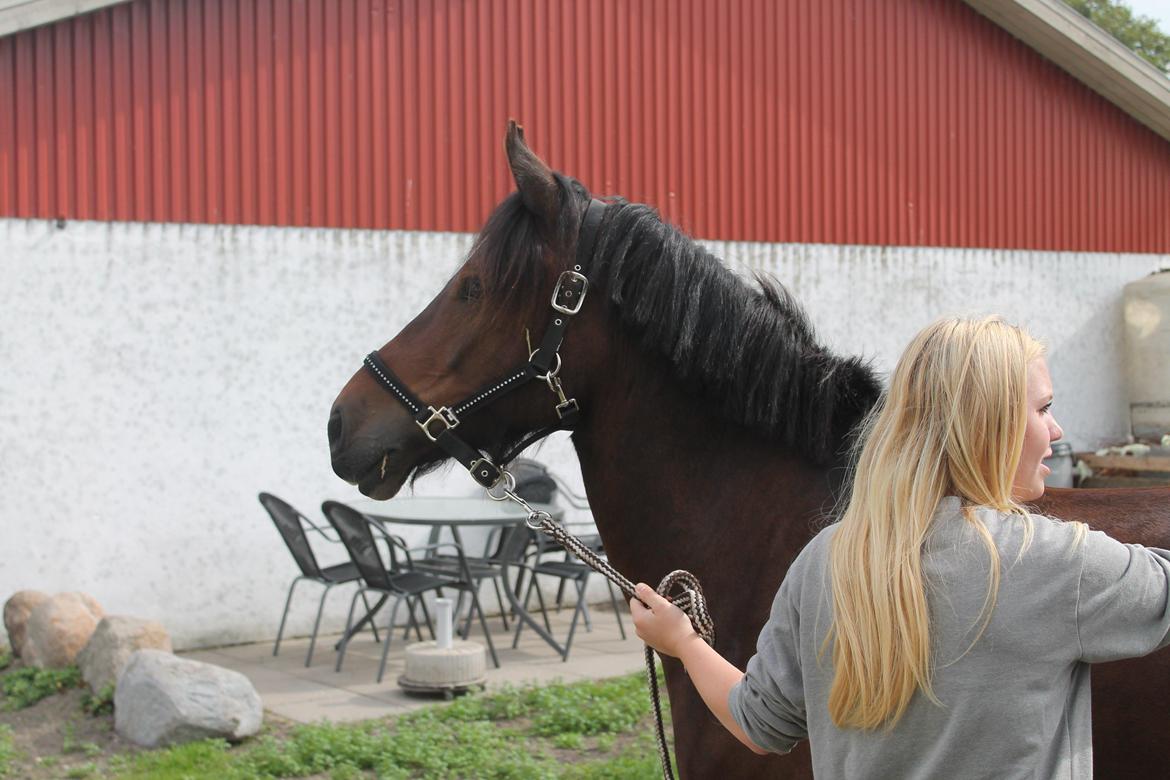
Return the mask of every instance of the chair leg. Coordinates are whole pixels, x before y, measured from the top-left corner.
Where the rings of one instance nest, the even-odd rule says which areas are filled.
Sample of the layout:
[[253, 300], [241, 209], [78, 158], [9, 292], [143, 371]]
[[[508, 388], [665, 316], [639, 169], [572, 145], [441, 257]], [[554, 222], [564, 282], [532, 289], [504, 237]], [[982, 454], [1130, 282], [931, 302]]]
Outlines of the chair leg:
[[422, 640], [421, 630], [416, 619], [413, 600], [411, 596], [406, 596], [405, 598], [408, 609], [408, 621], [404, 631], [403, 640], [404, 642], [409, 640], [410, 632], [411, 628], [413, 627], [419, 640]]
[[[469, 611], [478, 615], [480, 624], [484, 634], [484, 641], [487, 645], [487, 649], [493, 664], [495, 668], [500, 668], [500, 664], [496, 650], [488, 628], [485, 614], [478, 596], [478, 581], [472, 584], [469, 591], [470, 595], [470, 604]], [[470, 629], [470, 624], [467, 628], [468, 634]]]
[[381, 683], [383, 678], [393, 631], [393, 625], [399, 608], [403, 599], [403, 595], [399, 595], [396, 599], [391, 611], [391, 615], [387, 629], [387, 639], [385, 643], [377, 676], [376, 682]]
[[562, 579], [558, 585], [558, 588], [556, 596], [556, 601], [555, 605], [557, 614], [561, 612], [562, 609], [564, 592], [567, 580]]
[[627, 637], [625, 632], [621, 614], [621, 610], [619, 607], [612, 582], [606, 577], [606, 582], [609, 593], [612, 606], [613, 606], [621, 637], [624, 641]]
[[[524, 625], [523, 619], [517, 614], [515, 620], [516, 627], [512, 645], [513, 650], [517, 648], [520, 635]], [[534, 576], [529, 580], [529, 585], [524, 597], [522, 604], [522, 609], [527, 612], [529, 602], [535, 578]]]
[[[547, 608], [539, 585], [538, 583], [535, 589], [545, 625], [546, 630], [551, 634], [552, 632], [551, 625], [549, 620]], [[534, 572], [532, 579], [532, 583], [536, 584], [536, 576]]]
[[[374, 636], [375, 642], [379, 642], [381, 641], [378, 634], [375, 621], [371, 620], [369, 624]], [[366, 608], [366, 612], [369, 613], [371, 609], [363, 589], [360, 593], [362, 600]]]
[[420, 593], [419, 602], [432, 640], [437, 640], [434, 625], [425, 602], [425, 598]]
[[340, 672], [350, 636], [350, 632], [353, 622], [354, 612], [359, 595], [364, 597], [365, 588], [359, 588], [351, 600], [351, 605], [347, 617], [346, 626], [340, 646], [338, 649], [338, 655], [335, 667], [335, 672]]
[[492, 583], [500, 610], [500, 615], [504, 631], [509, 631], [509, 626], [507, 616], [508, 611], [503, 604], [502, 595], [497, 580], [493, 576]]
[[584, 619], [585, 629], [588, 633], [592, 631], [591, 613], [586, 602], [582, 608], [582, 615]]
[[[459, 616], [462, 608], [465, 591], [460, 589], [452, 613], [453, 619], [453, 623], [457, 623], [459, 620]], [[459, 634], [462, 639], [467, 639], [467, 635], [468, 629], [465, 627], [463, 631]]]
[[319, 602], [319, 606], [316, 617], [305, 662], [306, 667], [310, 667], [314, 650], [325, 601], [328, 594], [334, 583], [330, 583], [326, 585]]
[[290, 585], [286, 599], [286, 601], [273, 651], [273, 656], [277, 656], [282, 637], [294, 590], [297, 584], [305, 578], [302, 576], [297, 576]]
[[406, 628], [406, 636], [411, 635], [411, 626], [414, 626], [414, 635], [418, 637], [420, 642], [422, 641], [422, 628], [419, 624], [418, 616], [414, 614], [414, 602], [416, 598], [420, 603], [423, 599], [421, 594], [412, 599], [411, 596], [406, 596], [406, 608], [411, 610], [411, 621]]
[[464, 619], [462, 628], [460, 634], [465, 640], [469, 638], [471, 625], [474, 618], [474, 602], [468, 608], [467, 616]]
[[587, 576], [575, 582], [577, 588], [578, 602], [570, 626], [569, 632], [564, 647], [563, 662], [567, 662], [568, 657], [579, 617], [583, 614], [582, 610], [585, 602], [585, 589], [587, 580]]

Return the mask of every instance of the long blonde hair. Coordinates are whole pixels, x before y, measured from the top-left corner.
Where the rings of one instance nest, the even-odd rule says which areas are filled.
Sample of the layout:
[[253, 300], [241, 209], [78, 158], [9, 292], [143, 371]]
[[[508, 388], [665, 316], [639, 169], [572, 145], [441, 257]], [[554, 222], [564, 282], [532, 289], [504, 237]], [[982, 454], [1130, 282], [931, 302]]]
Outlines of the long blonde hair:
[[897, 724], [918, 689], [933, 702], [930, 627], [921, 551], [936, 509], [944, 495], [958, 495], [964, 504], [966, 518], [979, 532], [991, 558], [983, 627], [990, 618], [998, 588], [1000, 559], [991, 535], [971, 509], [980, 505], [1020, 516], [1025, 525], [1023, 550], [1031, 539], [1032, 528], [1024, 508], [1012, 499], [1012, 487], [1022, 448], [1027, 418], [1027, 363], [1043, 355], [1043, 347], [1023, 330], [992, 317], [979, 320], [948, 319], [933, 323], [916, 336], [898, 362], [885, 397], [863, 423], [850, 494], [829, 551], [834, 617], [822, 653], [832, 639], [833, 678], [828, 701], [829, 713], [836, 726], [870, 729]]

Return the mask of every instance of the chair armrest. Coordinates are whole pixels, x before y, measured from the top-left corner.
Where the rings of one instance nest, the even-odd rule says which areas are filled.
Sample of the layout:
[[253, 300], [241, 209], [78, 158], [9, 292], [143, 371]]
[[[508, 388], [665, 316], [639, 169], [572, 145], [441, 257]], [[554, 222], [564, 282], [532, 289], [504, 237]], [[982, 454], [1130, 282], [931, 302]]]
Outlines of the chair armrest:
[[334, 543], [340, 543], [341, 539], [332, 528], [319, 526], [306, 516], [298, 512], [298, 517], [303, 526], [308, 526], [308, 529], [314, 531], [320, 535], [327, 541]]
[[443, 542], [441, 543], [437, 543], [419, 546], [410, 549], [415, 552], [422, 551], [429, 551], [441, 548], [452, 547], [460, 553], [464, 553], [462, 547], [458, 544], [454, 542]]
[[380, 536], [390, 547], [390, 553], [393, 561], [394, 549], [396, 548], [400, 550], [405, 554], [407, 565], [413, 567], [413, 560], [410, 549], [403, 538], [386, 530], [380, 522], [374, 520], [368, 516], [362, 515], [376, 536]]

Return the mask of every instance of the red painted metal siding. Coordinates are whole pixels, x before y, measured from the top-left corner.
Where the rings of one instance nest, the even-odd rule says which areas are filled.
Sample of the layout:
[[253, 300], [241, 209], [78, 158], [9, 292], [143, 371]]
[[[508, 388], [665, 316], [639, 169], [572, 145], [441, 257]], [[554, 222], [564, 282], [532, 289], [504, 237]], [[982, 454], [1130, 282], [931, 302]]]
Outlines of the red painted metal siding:
[[692, 234], [709, 238], [764, 241], [1170, 252], [1170, 145], [957, 0], [482, 0], [140, 0], [0, 39], [0, 216], [472, 231], [511, 186], [500, 146], [507, 117], [520, 118], [536, 151], [595, 190], [653, 203]]

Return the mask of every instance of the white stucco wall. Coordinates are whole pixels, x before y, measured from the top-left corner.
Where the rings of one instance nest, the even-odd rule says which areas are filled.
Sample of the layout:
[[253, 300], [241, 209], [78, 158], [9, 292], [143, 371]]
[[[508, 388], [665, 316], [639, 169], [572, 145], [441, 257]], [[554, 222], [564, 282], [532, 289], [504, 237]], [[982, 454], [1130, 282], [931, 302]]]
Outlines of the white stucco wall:
[[[196, 226], [0, 220], [0, 601], [19, 589], [90, 591], [109, 612], [160, 619], [181, 648], [273, 637], [294, 566], [255, 495], [270, 490], [315, 517], [324, 498], [359, 500], [359, 494], [332, 475], [324, 432], [331, 400], [371, 348], [381, 345], [420, 310], [459, 263], [471, 242], [469, 235]], [[1121, 286], [1170, 261], [1157, 256], [713, 243], [711, 248], [737, 269], [774, 272], [806, 304], [824, 340], [841, 351], [865, 354], [886, 371], [914, 331], [937, 315], [997, 311], [1029, 326], [1050, 344], [1059, 418], [1076, 446], [1092, 446], [1127, 433], [1121, 351]], [[420, 480], [416, 495], [476, 495], [476, 489], [463, 473], [449, 470]], [[579, 472], [564, 434], [548, 441], [538, 455], [579, 487]], [[316, 600], [306, 590], [290, 620], [291, 634], [307, 634]], [[329, 628], [342, 622], [349, 592], [338, 588], [327, 611]]]

